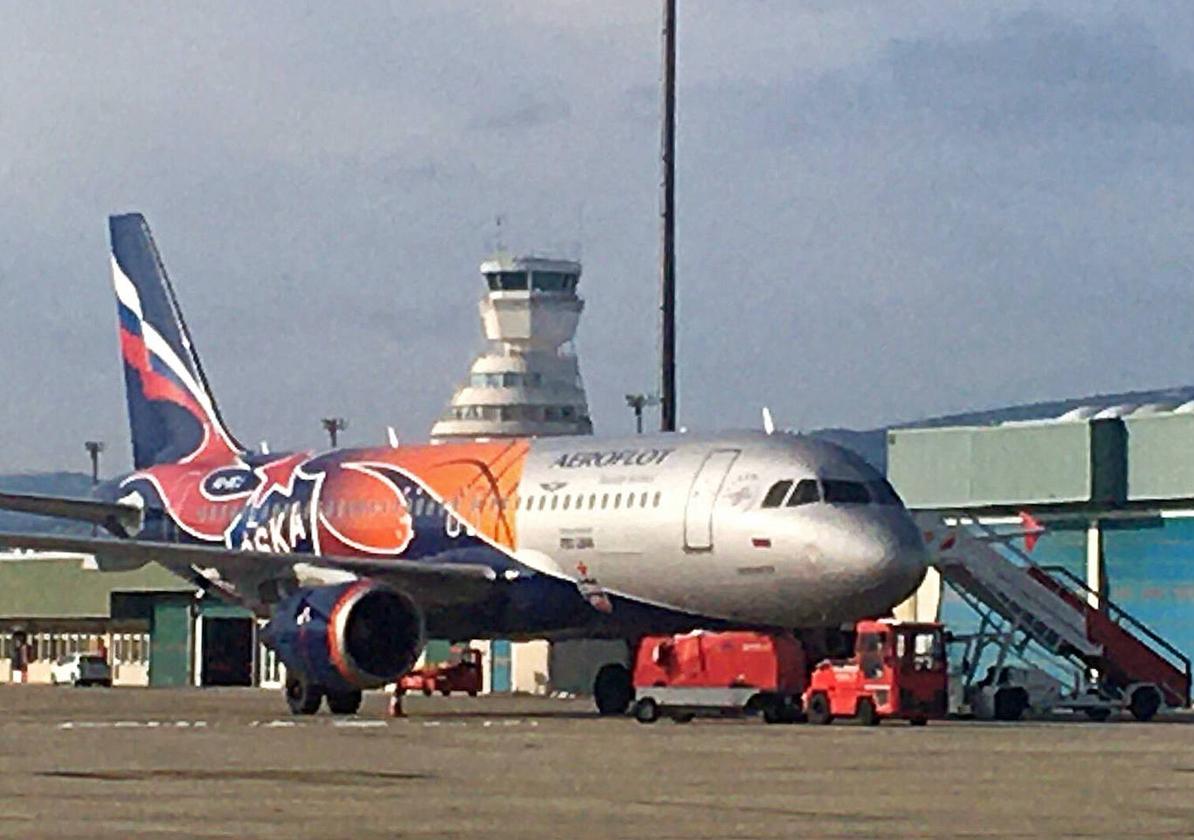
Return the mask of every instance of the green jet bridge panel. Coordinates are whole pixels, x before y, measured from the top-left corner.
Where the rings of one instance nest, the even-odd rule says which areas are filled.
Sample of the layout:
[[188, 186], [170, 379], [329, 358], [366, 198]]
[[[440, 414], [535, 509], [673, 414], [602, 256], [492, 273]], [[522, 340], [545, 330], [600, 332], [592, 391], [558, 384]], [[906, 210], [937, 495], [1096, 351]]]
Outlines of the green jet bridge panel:
[[1126, 426], [1120, 419], [1069, 422], [1034, 422], [985, 427], [957, 427], [891, 430], [888, 434], [888, 476], [907, 505], [913, 509], [947, 509], [990, 510], [1036, 506], [1113, 507], [1126, 500]]
[[911, 509], [1010, 511], [1028, 508], [1093, 511], [1189, 506], [1194, 500], [1194, 413], [1165, 413], [1081, 421], [1039, 421], [980, 427], [950, 427], [889, 430], [888, 436], [888, 477]]

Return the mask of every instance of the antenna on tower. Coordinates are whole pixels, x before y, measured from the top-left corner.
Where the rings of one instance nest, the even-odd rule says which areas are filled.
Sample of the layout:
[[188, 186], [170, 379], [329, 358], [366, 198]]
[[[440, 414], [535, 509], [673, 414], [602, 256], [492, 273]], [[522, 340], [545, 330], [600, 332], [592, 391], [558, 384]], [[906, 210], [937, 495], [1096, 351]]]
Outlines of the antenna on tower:
[[499, 213], [495, 215], [494, 221], [495, 223], [495, 251], [500, 252], [505, 252], [505, 247], [503, 232], [503, 227], [505, 220], [504, 215]]

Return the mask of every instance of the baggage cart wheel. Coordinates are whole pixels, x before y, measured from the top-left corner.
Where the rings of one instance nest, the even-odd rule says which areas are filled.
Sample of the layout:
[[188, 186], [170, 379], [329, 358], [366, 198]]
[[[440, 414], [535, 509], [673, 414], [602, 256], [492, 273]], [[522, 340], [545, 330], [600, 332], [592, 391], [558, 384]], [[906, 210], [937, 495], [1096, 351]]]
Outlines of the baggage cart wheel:
[[634, 707], [634, 716], [640, 723], [647, 724], [653, 723], [659, 718], [659, 711], [657, 703], [652, 698], [644, 698], [636, 703]]
[[856, 716], [860, 723], [865, 726], [875, 726], [879, 724], [880, 720], [874, 702], [869, 698], [864, 697], [858, 701], [856, 712]]
[[823, 693], [819, 692], [812, 695], [809, 700], [807, 712], [808, 721], [815, 725], [827, 725], [831, 723], [833, 719], [829, 702], [827, 696]]

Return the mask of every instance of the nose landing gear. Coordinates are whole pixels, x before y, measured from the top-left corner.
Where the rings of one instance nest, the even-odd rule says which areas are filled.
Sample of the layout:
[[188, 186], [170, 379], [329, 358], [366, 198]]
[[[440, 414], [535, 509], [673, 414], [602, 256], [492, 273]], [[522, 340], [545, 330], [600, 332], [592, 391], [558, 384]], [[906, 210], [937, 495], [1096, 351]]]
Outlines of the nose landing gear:
[[593, 694], [598, 713], [603, 716], [625, 715], [634, 699], [634, 692], [630, 670], [626, 666], [618, 663], [607, 663], [598, 670], [594, 681]]

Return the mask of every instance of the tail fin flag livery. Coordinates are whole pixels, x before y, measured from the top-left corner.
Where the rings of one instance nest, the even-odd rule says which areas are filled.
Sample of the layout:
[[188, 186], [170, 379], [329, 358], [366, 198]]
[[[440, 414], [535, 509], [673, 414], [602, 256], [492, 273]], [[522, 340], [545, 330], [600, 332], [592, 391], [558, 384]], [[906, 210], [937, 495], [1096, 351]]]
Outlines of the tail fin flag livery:
[[244, 451], [224, 426], [161, 259], [143, 215], [134, 213], [109, 217], [113, 280], [117, 301], [119, 337], [124, 368], [135, 468], [142, 469], [163, 463], [188, 462], [212, 457], [230, 459]]

